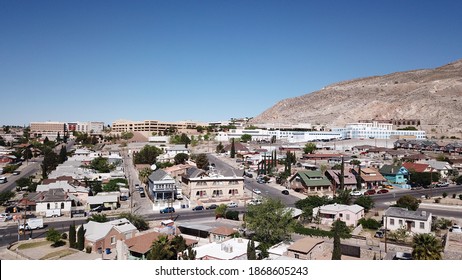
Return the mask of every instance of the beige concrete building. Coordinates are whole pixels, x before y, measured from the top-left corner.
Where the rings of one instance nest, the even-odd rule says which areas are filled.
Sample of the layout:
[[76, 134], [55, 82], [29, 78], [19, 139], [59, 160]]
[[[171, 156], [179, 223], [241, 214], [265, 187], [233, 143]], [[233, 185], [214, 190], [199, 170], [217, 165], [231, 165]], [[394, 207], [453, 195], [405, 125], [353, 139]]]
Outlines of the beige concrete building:
[[125, 120], [119, 120], [112, 123], [112, 132], [129, 132], [127, 131], [135, 132], [154, 132], [160, 135], [164, 133], [164, 131], [172, 127], [177, 130], [181, 130], [195, 127], [201, 125], [208, 125], [202, 123], [185, 121], [179, 122], [163, 122], [156, 120], [133, 121]]
[[58, 133], [63, 137], [66, 130], [66, 124], [63, 122], [31, 122], [30, 125], [30, 133], [36, 137], [50, 137], [54, 138], [57, 137]]

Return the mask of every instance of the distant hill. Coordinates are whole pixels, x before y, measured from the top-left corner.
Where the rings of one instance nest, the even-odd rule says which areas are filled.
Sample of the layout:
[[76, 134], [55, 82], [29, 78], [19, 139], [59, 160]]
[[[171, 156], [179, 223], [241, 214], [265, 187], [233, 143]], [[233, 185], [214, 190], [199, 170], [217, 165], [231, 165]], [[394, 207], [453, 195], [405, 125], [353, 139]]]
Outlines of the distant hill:
[[418, 70], [394, 73], [382, 76], [375, 76], [336, 83], [314, 92], [298, 97], [282, 100], [252, 120], [252, 124], [265, 123], [294, 124], [299, 123], [324, 124], [331, 126], [341, 126], [347, 123], [360, 120], [379, 119], [421, 119], [420, 129], [426, 130], [428, 134], [439, 137], [443, 135], [447, 137], [452, 136], [462, 137], [462, 60], [457, 61], [434, 69]]

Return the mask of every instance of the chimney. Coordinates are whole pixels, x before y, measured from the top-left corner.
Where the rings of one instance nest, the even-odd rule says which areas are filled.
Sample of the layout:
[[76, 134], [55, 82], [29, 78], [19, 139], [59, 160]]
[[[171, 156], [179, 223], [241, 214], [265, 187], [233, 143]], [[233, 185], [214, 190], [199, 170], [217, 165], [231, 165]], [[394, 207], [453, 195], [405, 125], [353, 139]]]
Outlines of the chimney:
[[426, 217], [427, 215], [426, 211], [422, 211], [421, 214], [421, 216]]

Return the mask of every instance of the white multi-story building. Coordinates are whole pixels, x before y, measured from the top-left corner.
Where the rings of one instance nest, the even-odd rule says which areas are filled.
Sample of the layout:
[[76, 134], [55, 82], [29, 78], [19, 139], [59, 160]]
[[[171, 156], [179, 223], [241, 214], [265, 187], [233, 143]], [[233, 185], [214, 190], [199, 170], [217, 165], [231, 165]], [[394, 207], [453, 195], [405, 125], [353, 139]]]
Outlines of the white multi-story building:
[[93, 134], [100, 134], [103, 132], [104, 128], [104, 122], [73, 122], [71, 123], [67, 123], [68, 130], [71, 131], [76, 131], [84, 133]]
[[225, 142], [230, 140], [232, 138], [241, 138], [244, 134], [251, 135], [253, 141], [271, 141], [273, 137], [277, 140], [284, 140], [292, 143], [313, 141], [318, 140], [320, 141], [325, 140], [342, 139], [342, 134], [338, 132], [324, 131], [298, 131], [276, 130], [254, 129], [232, 129], [227, 132], [221, 132], [216, 136], [217, 141], [221, 141]]
[[332, 132], [340, 133], [345, 140], [345, 138], [356, 139], [390, 139], [403, 138], [422, 139], [426, 139], [426, 135], [425, 131], [415, 130], [393, 130], [393, 124], [389, 123], [380, 123], [376, 121], [365, 123], [350, 123], [345, 126], [345, 128], [333, 128]]

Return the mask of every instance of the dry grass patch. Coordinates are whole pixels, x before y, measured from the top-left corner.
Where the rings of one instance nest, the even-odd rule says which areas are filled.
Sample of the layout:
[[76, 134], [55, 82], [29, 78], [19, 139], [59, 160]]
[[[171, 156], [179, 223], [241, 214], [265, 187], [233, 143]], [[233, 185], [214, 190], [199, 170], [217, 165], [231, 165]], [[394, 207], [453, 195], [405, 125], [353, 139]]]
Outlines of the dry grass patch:
[[73, 250], [69, 249], [65, 249], [53, 252], [52, 252], [46, 255], [39, 259], [41, 260], [58, 259], [59, 259], [66, 256], [71, 255], [75, 253], [77, 253]]
[[18, 249], [21, 250], [29, 249], [43, 246], [47, 245], [51, 245], [53, 243], [49, 241], [38, 241], [40, 242], [35, 242], [25, 243], [18, 246]]

